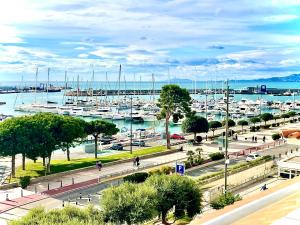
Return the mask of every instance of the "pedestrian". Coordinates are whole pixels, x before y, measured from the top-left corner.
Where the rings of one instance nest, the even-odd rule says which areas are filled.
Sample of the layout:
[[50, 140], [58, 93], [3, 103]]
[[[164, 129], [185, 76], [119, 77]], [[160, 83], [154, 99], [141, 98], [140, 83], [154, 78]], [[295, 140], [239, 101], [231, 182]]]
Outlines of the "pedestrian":
[[100, 172], [102, 168], [102, 162], [100, 161], [98, 161], [98, 166]]
[[255, 141], [257, 144], [257, 137], [255, 137]]
[[136, 158], [134, 158], [133, 161], [133, 166], [136, 166]]
[[254, 142], [254, 136], [252, 136], [252, 142]]
[[183, 146], [181, 146], [179, 150], [179, 151], [183, 151]]
[[140, 160], [138, 156], [137, 156], [135, 160], [136, 160], [136, 166], [138, 167], [140, 164], [139, 160], [140, 162]]
[[96, 167], [100, 172], [101, 169], [99, 163], [99, 161], [96, 161]]
[[263, 136], [263, 142], [265, 143], [266, 138], [267, 137]]
[[264, 191], [268, 189], [265, 183], [261, 188], [261, 189], [259, 190]]

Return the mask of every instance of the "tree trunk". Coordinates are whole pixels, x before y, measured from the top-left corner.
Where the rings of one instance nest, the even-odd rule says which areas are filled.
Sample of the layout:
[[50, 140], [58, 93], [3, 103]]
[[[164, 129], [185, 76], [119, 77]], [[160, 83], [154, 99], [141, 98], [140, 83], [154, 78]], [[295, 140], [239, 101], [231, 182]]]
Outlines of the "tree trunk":
[[50, 165], [51, 161], [51, 152], [48, 156], [48, 160], [47, 169], [47, 173], [50, 173], [51, 171]]
[[35, 162], [33, 163], [36, 163], [36, 159], [32, 160]]
[[98, 135], [96, 135], [95, 137], [94, 135], [95, 147], [95, 159], [97, 159], [97, 155], [98, 145]]
[[45, 156], [42, 157], [43, 161], [43, 166], [45, 167], [46, 166], [45, 163]]
[[167, 145], [167, 149], [171, 149], [170, 137], [169, 130], [169, 121], [170, 117], [169, 113], [166, 113], [166, 121], [165, 125], [166, 135]]
[[166, 218], [167, 216], [167, 212], [162, 212], [162, 224], [169, 225], [169, 223], [168, 223]]
[[194, 142], [196, 142], [197, 133], [194, 133]]
[[12, 178], [15, 178], [15, 154], [14, 154], [10, 157], [12, 157], [11, 160], [11, 174]]
[[25, 158], [25, 153], [22, 153], [22, 170], [25, 170], [25, 160], [26, 156]]
[[70, 152], [69, 147], [68, 145], [66, 150], [67, 154], [67, 161], [70, 161]]
[[214, 130], [215, 132], [214, 128], [212, 131], [213, 133], [213, 138], [214, 136]]
[[243, 124], [242, 126], [242, 135], [243, 133]]

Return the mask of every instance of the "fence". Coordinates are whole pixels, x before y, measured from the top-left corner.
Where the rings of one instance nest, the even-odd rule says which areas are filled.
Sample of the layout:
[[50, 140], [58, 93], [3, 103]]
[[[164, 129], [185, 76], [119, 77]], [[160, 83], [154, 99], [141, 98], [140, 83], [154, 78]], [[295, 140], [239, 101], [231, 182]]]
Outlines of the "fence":
[[285, 140], [277, 140], [279, 141], [270, 142], [272, 143], [267, 143], [262, 145], [249, 148], [234, 152], [230, 152], [228, 153], [229, 157], [234, 158], [234, 157], [243, 156], [247, 155], [251, 153], [263, 150], [276, 147], [276, 146], [280, 146], [287, 143], [286, 142]]

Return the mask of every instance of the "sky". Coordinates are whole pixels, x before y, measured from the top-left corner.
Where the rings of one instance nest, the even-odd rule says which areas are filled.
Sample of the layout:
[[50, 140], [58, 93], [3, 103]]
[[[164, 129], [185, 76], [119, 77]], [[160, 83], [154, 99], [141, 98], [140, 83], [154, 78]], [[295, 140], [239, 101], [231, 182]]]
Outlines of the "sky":
[[118, 80], [119, 64], [122, 64], [122, 78], [127, 81], [142, 80], [151, 80], [153, 73], [155, 80], [166, 80], [170, 78], [183, 78], [195, 80], [251, 79], [284, 76], [300, 72], [300, 0], [162, 0], [55, 0], [47, 1], [25, 0], [10, 0], [0, 2], [0, 81], [33, 80], [38, 66], [38, 80], [47, 80], [47, 69], [50, 68], [50, 80], [64, 80], [66, 70], [69, 81], [79, 76], [81, 80], [91, 80], [93, 70], [95, 80]]

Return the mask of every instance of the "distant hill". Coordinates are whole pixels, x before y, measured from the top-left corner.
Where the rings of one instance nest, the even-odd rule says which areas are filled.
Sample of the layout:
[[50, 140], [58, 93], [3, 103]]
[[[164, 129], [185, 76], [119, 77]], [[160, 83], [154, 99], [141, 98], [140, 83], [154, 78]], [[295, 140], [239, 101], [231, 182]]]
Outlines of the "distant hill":
[[[246, 81], [244, 82], [249, 81], [266, 82], [300, 82], [300, 74], [292, 74], [292, 75], [280, 77], [262, 78], [258, 79], [240, 80], [235, 80], [238, 81], [242, 81], [240, 82]], [[173, 79], [163, 81], [163, 82], [178, 83], [191, 83], [195, 81], [190, 79], [173, 78]]]
[[252, 81], [257, 81], [274, 82], [300, 82], [300, 74], [292, 74], [292, 75], [281, 77], [272, 77], [270, 78], [256, 79]]

